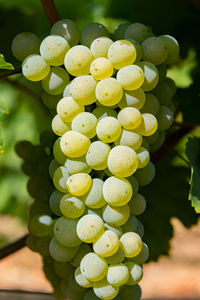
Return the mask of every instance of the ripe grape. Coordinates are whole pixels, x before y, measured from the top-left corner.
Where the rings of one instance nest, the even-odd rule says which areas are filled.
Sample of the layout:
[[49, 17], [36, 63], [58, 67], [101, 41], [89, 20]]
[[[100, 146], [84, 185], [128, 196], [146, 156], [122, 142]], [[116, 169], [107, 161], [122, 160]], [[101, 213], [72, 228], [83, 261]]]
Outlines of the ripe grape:
[[94, 39], [90, 46], [90, 49], [92, 53], [95, 58], [102, 57], [100, 58], [106, 57], [107, 59], [108, 50], [111, 45], [113, 42], [110, 38], [102, 36], [103, 37], [101, 37]]
[[121, 125], [124, 129], [131, 130], [137, 128], [140, 124], [142, 120], [142, 116], [139, 110], [133, 107], [124, 107], [118, 114], [118, 120]]
[[109, 37], [109, 33], [105, 26], [99, 23], [97, 23], [93, 22], [95, 23], [90, 23], [86, 25], [83, 29], [81, 33], [81, 44], [86, 46], [89, 47], [94, 40], [99, 37]]
[[65, 167], [66, 168], [69, 175], [71, 175], [77, 173], [85, 173], [89, 174], [90, 173], [92, 169], [91, 168], [87, 163], [86, 161], [86, 157], [84, 156], [76, 158], [66, 158]]
[[113, 73], [113, 67], [110, 61], [106, 58], [102, 57], [99, 57], [94, 60], [93, 61], [90, 67], [90, 72], [94, 79], [98, 80], [102, 80], [111, 77]]
[[78, 173], [71, 175], [67, 180], [67, 188], [69, 192], [73, 195], [77, 196], [81, 196], [85, 194], [90, 188], [92, 184], [92, 180], [91, 176], [85, 173]]
[[71, 94], [73, 99], [78, 103], [82, 105], [89, 105], [93, 103], [96, 99], [95, 90], [97, 83], [95, 79], [91, 76], [89, 75], [85, 75], [83, 76], [79, 76], [77, 77], [71, 82], [70, 87], [70, 94]]
[[146, 208], [146, 201], [143, 195], [142, 195], [138, 193], [139, 194], [137, 194], [133, 197], [129, 203], [130, 210], [132, 214], [137, 216], [138, 215], [142, 214], [145, 210]]
[[84, 256], [81, 262], [80, 267], [81, 273], [89, 280], [94, 281], [98, 281], [98, 282], [102, 279], [103, 279], [107, 272], [107, 268], [108, 268], [106, 261], [102, 256], [101, 258], [98, 254], [91, 252]]
[[117, 79], [121, 85], [125, 90], [135, 90], [139, 89], [142, 85], [144, 81], [144, 74], [142, 69], [137, 65], [129, 65], [120, 69], [117, 73]]
[[129, 218], [130, 214], [130, 209], [128, 205], [127, 204], [119, 207], [117, 207], [107, 205], [104, 207], [103, 208], [103, 218], [105, 222], [109, 225], [114, 226], [120, 226], [126, 223]]
[[11, 49], [13, 54], [18, 60], [22, 61], [27, 57], [33, 54], [39, 54], [40, 43], [40, 39], [34, 34], [30, 32], [22, 32], [15, 36], [12, 42]]
[[[57, 242], [66, 247], [75, 247], [80, 245], [81, 243], [81, 241], [78, 236], [76, 230], [78, 219], [70, 219], [66, 217], [62, 216], [56, 220], [54, 227], [54, 236], [57, 241]], [[67, 235], [66, 233], [67, 231]]]
[[81, 199], [82, 199], [87, 207], [97, 209], [103, 207], [106, 203], [106, 202], [103, 196], [103, 184], [104, 184], [102, 180], [98, 178], [93, 178], [92, 185], [89, 191], [84, 195], [83, 195]]
[[106, 167], [107, 169], [107, 163], [108, 155], [111, 149], [110, 149], [109, 145], [106, 144], [100, 141], [96, 141], [92, 143], [91, 144], [87, 152], [86, 157], [87, 164], [93, 169], [96, 170], [104, 170]]
[[95, 295], [101, 299], [106, 300], [107, 300], [115, 298], [117, 295], [119, 291], [119, 287], [115, 287], [108, 283], [106, 279], [105, 278], [101, 280], [94, 283], [93, 287], [94, 293], [97, 294]]
[[60, 201], [60, 210], [65, 217], [72, 219], [79, 218], [84, 213], [85, 207], [84, 203], [78, 198], [69, 194], [65, 194]]
[[119, 138], [115, 141], [115, 145], [117, 146], [118, 145], [128, 146], [135, 150], [136, 150], [141, 146], [142, 142], [143, 139], [141, 135], [133, 131], [123, 129], [121, 134]]
[[65, 87], [69, 81], [69, 76], [68, 74], [63, 68], [59, 67], [52, 67], [50, 71], [46, 77], [42, 80], [42, 86], [45, 92], [51, 95], [58, 95], [62, 93], [63, 93]]
[[146, 97], [144, 91], [140, 88], [137, 89], [133, 91], [124, 91], [123, 95], [118, 105], [121, 109], [127, 107], [133, 107], [140, 110], [144, 105], [145, 103], [145, 99]]
[[108, 58], [112, 64], [114, 68], [118, 70], [126, 66], [130, 65], [135, 62], [136, 56], [136, 50], [132, 43], [128, 41], [124, 40], [120, 40], [111, 44], [111, 45], [108, 50]]
[[137, 255], [138, 255], [142, 248], [142, 241], [140, 237], [137, 233], [133, 232], [127, 232], [123, 234], [120, 239], [120, 245], [123, 250], [126, 257], [133, 257]]
[[25, 58], [22, 65], [22, 72], [25, 77], [26, 78], [31, 81], [39, 81], [45, 78], [48, 74], [50, 70], [50, 67], [42, 57], [42, 56], [34, 54], [32, 54]]
[[96, 116], [91, 113], [87, 112], [83, 112], [81, 113], [80, 113], [73, 119], [72, 124], [72, 130], [77, 131], [83, 134], [89, 138], [91, 139], [92, 138], [96, 135], [96, 128], [98, 120], [97, 120]]
[[140, 44], [149, 37], [152, 36], [152, 33], [149, 27], [145, 26], [144, 24], [138, 23], [131, 23], [127, 28], [124, 35], [126, 39], [131, 39], [135, 40]]
[[158, 65], [164, 62], [166, 59], [168, 55], [167, 47], [166, 46], [162, 39], [158, 37], [149, 37], [142, 43], [142, 47], [143, 57], [142, 55], [143, 60], [145, 60], [150, 62], [156, 65]]
[[121, 286], [127, 283], [127, 282], [129, 278], [129, 270], [126, 264], [119, 263], [117, 264], [112, 264], [108, 267], [107, 280], [112, 286], [117, 287]]
[[53, 259], [57, 262], [66, 262], [70, 261], [77, 252], [79, 248], [80, 247], [66, 247], [58, 243], [54, 237], [50, 242], [49, 247], [50, 254]]
[[141, 88], [145, 91], [150, 91], [155, 88], [159, 80], [159, 75], [158, 70], [155, 65], [150, 62], [146, 61], [142, 61], [137, 64], [143, 71], [144, 75], [144, 81]]
[[103, 233], [104, 229], [104, 225], [103, 220], [97, 215], [93, 214], [89, 214], [80, 218], [77, 225], [77, 233], [79, 238], [83, 241], [87, 243], [91, 243], [93, 242]]
[[112, 106], [116, 104], [121, 100], [123, 93], [122, 87], [121, 86], [119, 82], [114, 78], [107, 78], [98, 82], [96, 88], [96, 97], [99, 102], [103, 105], [108, 106]]
[[58, 103], [57, 108], [57, 112], [61, 119], [65, 122], [71, 122], [74, 118], [77, 115], [82, 112], [84, 112], [84, 107], [82, 104], [78, 104], [72, 97], [63, 97]]
[[71, 128], [70, 123], [66, 123], [61, 119], [59, 115], [55, 115], [55, 116], [52, 121], [52, 124], [51, 124], [53, 132], [59, 136], [61, 136], [66, 132], [70, 130], [71, 130]]
[[97, 134], [97, 136], [102, 142], [107, 143], [111, 143], [117, 140], [121, 133], [121, 128], [120, 123], [116, 118], [108, 116], [103, 118], [98, 122], [96, 130]]

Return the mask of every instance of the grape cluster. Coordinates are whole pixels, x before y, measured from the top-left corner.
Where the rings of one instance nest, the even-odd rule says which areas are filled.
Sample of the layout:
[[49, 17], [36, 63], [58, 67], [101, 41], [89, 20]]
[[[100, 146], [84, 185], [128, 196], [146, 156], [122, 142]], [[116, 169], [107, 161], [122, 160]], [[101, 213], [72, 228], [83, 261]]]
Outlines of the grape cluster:
[[[29, 224], [30, 236], [27, 242], [30, 248], [41, 253], [44, 257], [44, 271], [54, 287], [57, 297], [88, 300], [93, 299], [140, 299], [141, 293], [138, 283], [142, 278], [143, 274], [142, 264], [148, 259], [149, 252], [148, 247], [142, 240], [144, 229], [137, 216], [143, 213], [146, 207], [146, 199], [138, 192], [140, 187], [149, 184], [155, 176], [155, 168], [150, 159], [150, 152], [156, 151], [165, 141], [165, 131], [169, 129], [174, 119], [175, 106], [172, 100], [176, 90], [174, 82], [167, 76], [167, 65], [175, 62], [179, 54], [179, 45], [173, 37], [166, 35], [156, 37], [147, 26], [137, 23], [119, 25], [112, 35], [102, 24], [94, 23], [89, 24], [80, 32], [73, 21], [66, 19], [54, 24], [49, 35], [40, 43], [39, 39], [31, 33], [21, 33], [13, 40], [12, 49], [16, 58], [23, 60], [22, 67], [23, 74], [29, 81], [41, 81], [43, 90], [42, 97], [44, 104], [51, 109], [55, 109], [55, 115], [52, 121], [52, 130], [58, 137], [51, 148], [44, 148], [42, 152], [48, 156], [47, 161], [53, 156], [48, 169], [52, 180], [48, 191], [49, 181], [47, 172], [41, 178], [40, 173], [25, 172], [31, 176], [28, 186], [31, 195], [37, 200], [31, 207]], [[49, 193], [52, 182], [54, 187], [50, 196]], [[38, 167], [41, 163], [41, 155], [38, 159]], [[27, 160], [26, 165], [33, 161]], [[38, 171], [37, 164], [33, 166]], [[32, 155], [27, 156], [32, 160]]]

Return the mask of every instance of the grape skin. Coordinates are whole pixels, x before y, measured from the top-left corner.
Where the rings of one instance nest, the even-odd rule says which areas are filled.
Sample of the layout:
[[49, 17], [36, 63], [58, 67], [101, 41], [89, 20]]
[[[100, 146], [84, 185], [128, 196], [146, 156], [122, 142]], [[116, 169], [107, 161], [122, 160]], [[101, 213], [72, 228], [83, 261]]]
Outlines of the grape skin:
[[21, 61], [25, 61], [23, 60], [30, 55], [37, 54], [39, 54], [40, 43], [40, 39], [34, 34], [30, 32], [23, 32], [16, 35], [12, 41], [11, 48], [12, 52], [15, 57], [16, 58]]
[[39, 81], [45, 78], [48, 74], [50, 70], [50, 67], [40, 55], [36, 55], [34, 54], [25, 58], [22, 65], [22, 72], [25, 77], [26, 78], [31, 81]]

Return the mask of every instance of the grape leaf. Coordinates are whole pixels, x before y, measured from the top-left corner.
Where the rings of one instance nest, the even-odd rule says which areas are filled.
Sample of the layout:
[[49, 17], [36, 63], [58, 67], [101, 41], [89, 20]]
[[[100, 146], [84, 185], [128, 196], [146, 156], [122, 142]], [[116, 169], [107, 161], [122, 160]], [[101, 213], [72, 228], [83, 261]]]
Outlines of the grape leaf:
[[9, 113], [9, 111], [7, 107], [4, 103], [0, 102], [0, 121], [4, 119]]
[[0, 69], [13, 70], [14, 70], [14, 68], [12, 64], [5, 61], [5, 59], [3, 55], [4, 54], [0, 54]]
[[186, 146], [186, 154], [189, 161], [191, 165], [191, 173], [190, 182], [189, 201], [190, 199], [192, 205], [197, 213], [200, 213], [200, 138], [194, 137], [193, 138], [189, 138], [187, 143]]

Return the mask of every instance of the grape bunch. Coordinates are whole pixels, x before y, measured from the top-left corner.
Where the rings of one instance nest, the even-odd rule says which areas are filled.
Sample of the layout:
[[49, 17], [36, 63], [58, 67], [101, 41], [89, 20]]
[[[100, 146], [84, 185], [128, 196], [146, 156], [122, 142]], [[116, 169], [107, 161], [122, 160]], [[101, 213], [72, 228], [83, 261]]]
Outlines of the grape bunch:
[[25, 141], [18, 144], [17, 152], [24, 159], [23, 170], [29, 176], [28, 191], [35, 200], [30, 209], [29, 229], [30, 233], [27, 244], [32, 250], [40, 253], [43, 257], [45, 274], [53, 286], [56, 297], [87, 300], [94, 299], [140, 299], [141, 291], [138, 284], [144, 274], [142, 266], [149, 257], [149, 248], [143, 240], [144, 228], [138, 217], [146, 209], [146, 200], [139, 192], [139, 186], [149, 185], [155, 175], [155, 167], [150, 160], [150, 152], [156, 151], [165, 142], [165, 133], [172, 125], [176, 109], [173, 100], [176, 90], [173, 80], [167, 77], [167, 66], [177, 61], [179, 53], [179, 46], [176, 40], [169, 35], [155, 36], [149, 27], [139, 23], [119, 25], [111, 35], [102, 24], [94, 23], [86, 25], [80, 33], [73, 20], [65, 19], [54, 24], [49, 35], [41, 43], [38, 37], [31, 33], [21, 33], [13, 39], [12, 50], [15, 57], [22, 61], [22, 71], [25, 78], [31, 81], [41, 81], [42, 90], [41, 97], [43, 102], [54, 115], [52, 122], [52, 132], [45, 132], [40, 137], [41, 146], [34, 146]]

